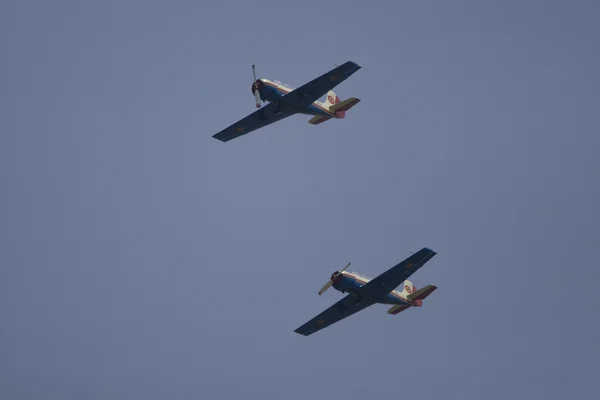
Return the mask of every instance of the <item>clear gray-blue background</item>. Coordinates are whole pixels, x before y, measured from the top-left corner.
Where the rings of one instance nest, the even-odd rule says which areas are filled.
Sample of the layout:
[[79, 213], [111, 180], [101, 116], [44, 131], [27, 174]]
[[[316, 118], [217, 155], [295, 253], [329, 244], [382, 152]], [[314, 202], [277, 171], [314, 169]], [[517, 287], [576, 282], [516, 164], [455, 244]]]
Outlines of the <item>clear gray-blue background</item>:
[[[333, 399], [338, 398], [561, 399], [597, 394], [598, 291], [600, 144], [598, 137], [600, 5], [595, 1], [160, 1], [8, 1], [0, 4], [0, 218], [0, 396], [4, 399]], [[375, 306], [306, 339], [292, 330], [342, 297], [336, 290], [316, 295], [333, 271], [352, 261], [352, 269], [374, 277], [425, 245], [440, 253], [412, 278], [415, 285], [435, 284], [440, 288], [422, 306], [391, 317], [384, 306]], [[226, 144], [210, 137], [254, 110], [251, 64], [256, 63], [258, 75], [297, 86], [350, 59], [364, 67], [335, 89], [342, 100], [353, 95], [363, 100], [342, 119], [311, 127], [304, 116], [296, 116]]]

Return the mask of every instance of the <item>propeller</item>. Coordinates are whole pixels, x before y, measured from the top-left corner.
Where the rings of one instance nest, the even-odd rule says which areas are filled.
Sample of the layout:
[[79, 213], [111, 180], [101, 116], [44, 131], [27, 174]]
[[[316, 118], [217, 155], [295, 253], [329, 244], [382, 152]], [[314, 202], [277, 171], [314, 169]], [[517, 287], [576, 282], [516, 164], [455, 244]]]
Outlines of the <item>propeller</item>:
[[334, 279], [335, 281], [339, 280], [337, 279], [341, 274], [344, 271], [349, 267], [351, 263], [349, 262], [344, 268], [338, 271], [335, 271], [331, 276], [330, 280], [319, 290], [318, 294], [321, 295], [330, 287], [334, 284]]
[[253, 63], [252, 67], [254, 79], [254, 82], [252, 86], [252, 90], [256, 100], [256, 108], [260, 108], [261, 106], [260, 101], [261, 101], [259, 92], [258, 87], [258, 82], [256, 76], [255, 70], [255, 66]]

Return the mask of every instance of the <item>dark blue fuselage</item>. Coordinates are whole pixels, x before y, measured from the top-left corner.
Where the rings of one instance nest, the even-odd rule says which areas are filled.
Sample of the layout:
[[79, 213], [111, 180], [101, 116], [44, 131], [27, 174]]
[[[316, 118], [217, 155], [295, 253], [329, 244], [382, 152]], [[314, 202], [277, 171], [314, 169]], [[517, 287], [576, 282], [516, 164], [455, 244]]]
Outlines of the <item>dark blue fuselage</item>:
[[[288, 94], [288, 93], [294, 89], [286, 89], [278, 86], [268, 81], [260, 80], [261, 84], [259, 87], [259, 92], [261, 100], [276, 103], [280, 101], [282, 97]], [[326, 116], [336, 118], [335, 114], [328, 111], [323, 107], [316, 103], [311, 103], [308, 107], [295, 110], [296, 112], [307, 115], [320, 116]]]
[[[333, 287], [337, 290], [343, 293], [353, 293], [359, 288], [363, 286], [367, 281], [357, 277], [345, 273], [341, 275], [341, 279], [336, 283], [333, 284]], [[384, 300], [378, 302], [384, 304], [388, 304], [392, 305], [403, 304], [411, 305], [411, 303], [407, 301], [400, 296], [398, 292], [393, 291], [387, 295]]]

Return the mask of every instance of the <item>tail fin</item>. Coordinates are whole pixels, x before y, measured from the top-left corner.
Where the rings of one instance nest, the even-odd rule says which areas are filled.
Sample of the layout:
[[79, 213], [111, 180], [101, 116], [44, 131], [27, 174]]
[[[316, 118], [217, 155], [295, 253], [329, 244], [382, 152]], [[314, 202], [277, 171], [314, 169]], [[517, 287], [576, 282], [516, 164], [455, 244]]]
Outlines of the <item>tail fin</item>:
[[333, 105], [340, 102], [339, 98], [334, 91], [330, 90], [327, 94], [326, 99], [324, 103], [325, 108], [329, 110]]
[[405, 279], [401, 293], [404, 298], [408, 298], [416, 289], [416, 288], [411, 281]]
[[417, 306], [421, 306], [422, 305], [422, 301], [426, 298], [437, 289], [437, 287], [433, 285], [428, 285], [418, 290], [412, 291], [414, 292], [409, 295], [408, 295], [407, 299], [412, 302]]
[[[424, 299], [437, 289], [437, 287], [433, 285], [428, 285], [418, 290], [409, 280], [404, 281], [404, 286], [401, 292], [402, 297], [406, 298], [412, 305], [416, 307], [421, 307]], [[411, 304], [398, 304], [391, 307], [387, 312], [390, 314], [395, 315], [411, 307]]]
[[420, 289], [413, 285], [412, 281], [405, 280], [401, 295], [405, 298], [415, 306], [420, 308], [424, 302], [422, 301], [437, 289], [437, 287], [432, 285], [428, 285]]
[[329, 111], [335, 114], [337, 118], [345, 118], [345, 112], [358, 103], [361, 100], [353, 97], [343, 101], [341, 101], [339, 97], [333, 91], [329, 91], [324, 105]]

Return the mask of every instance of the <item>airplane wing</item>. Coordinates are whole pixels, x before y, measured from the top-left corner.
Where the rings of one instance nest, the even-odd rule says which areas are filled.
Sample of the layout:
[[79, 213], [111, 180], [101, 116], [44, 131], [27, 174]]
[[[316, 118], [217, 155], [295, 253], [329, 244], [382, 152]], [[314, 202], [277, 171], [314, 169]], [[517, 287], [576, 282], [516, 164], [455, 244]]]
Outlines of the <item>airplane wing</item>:
[[331, 90], [359, 70], [362, 67], [352, 61], [348, 61], [342, 65], [337, 67], [315, 79], [297, 88], [282, 98], [282, 103], [293, 104], [299, 107], [306, 107], [320, 98], [330, 90]]
[[295, 330], [295, 332], [305, 336], [308, 336], [323, 329], [368, 307], [376, 303], [370, 300], [355, 304], [356, 298], [354, 295], [348, 295], [306, 323]]
[[428, 248], [424, 248], [368, 282], [359, 289], [359, 294], [376, 299], [386, 296], [418, 270], [427, 262], [438, 253]]
[[276, 113], [276, 106], [273, 102], [269, 104], [235, 123], [216, 134], [212, 137], [223, 142], [226, 142], [268, 125], [292, 115], [292, 112], [284, 112]]

